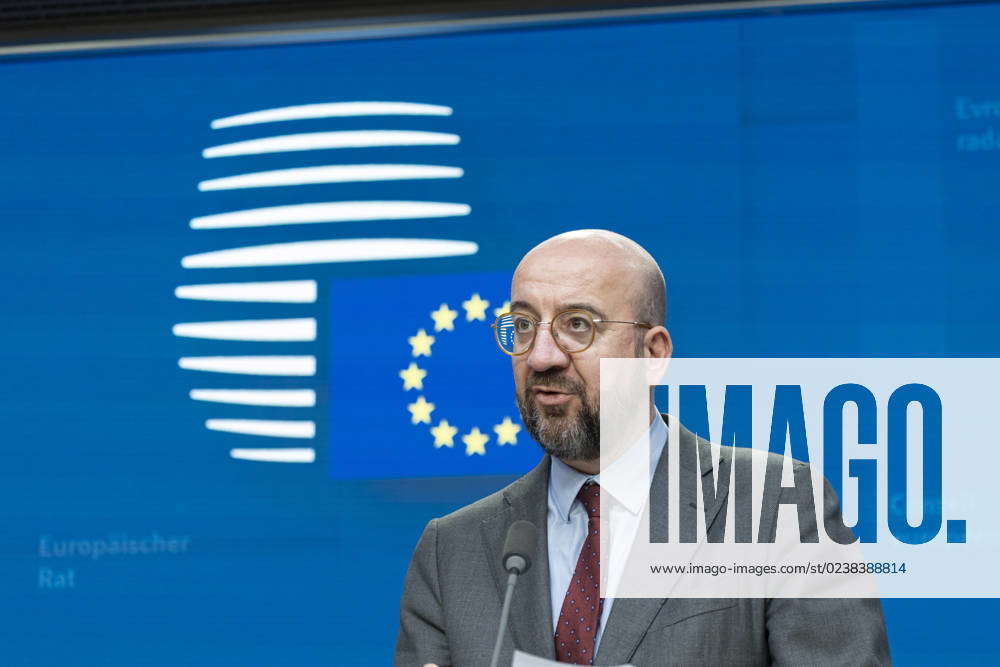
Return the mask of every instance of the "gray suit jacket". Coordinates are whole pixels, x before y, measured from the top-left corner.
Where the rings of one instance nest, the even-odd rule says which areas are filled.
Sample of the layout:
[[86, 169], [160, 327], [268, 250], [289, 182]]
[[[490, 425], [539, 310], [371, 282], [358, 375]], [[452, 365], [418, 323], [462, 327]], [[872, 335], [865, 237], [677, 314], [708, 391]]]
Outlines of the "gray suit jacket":
[[[428, 662], [459, 667], [489, 665], [507, 581], [500, 556], [508, 527], [516, 520], [527, 519], [540, 528], [535, 560], [527, 573], [521, 576], [513, 595], [509, 626], [499, 664], [509, 665], [515, 648], [554, 660], [547, 548], [547, 498], [550, 461], [547, 455], [538, 466], [509, 486], [477, 502], [428, 524], [415, 550], [405, 581], [395, 659], [397, 667], [421, 666]], [[594, 663], [600, 665], [631, 663], [639, 667], [666, 665], [890, 665], [888, 642], [880, 602], [876, 599], [622, 599], [615, 599]], [[697, 466], [697, 458], [710, 444], [680, 427], [680, 467]], [[745, 449], [722, 447], [722, 456], [734, 459], [747, 455]], [[666, 476], [667, 456], [662, 456], [653, 480]], [[835, 499], [823, 509], [827, 516], [840, 511]], [[762, 510], [762, 522], [773, 510], [772, 521], [777, 512], [777, 503]], [[653, 519], [652, 530], [666, 530]]]

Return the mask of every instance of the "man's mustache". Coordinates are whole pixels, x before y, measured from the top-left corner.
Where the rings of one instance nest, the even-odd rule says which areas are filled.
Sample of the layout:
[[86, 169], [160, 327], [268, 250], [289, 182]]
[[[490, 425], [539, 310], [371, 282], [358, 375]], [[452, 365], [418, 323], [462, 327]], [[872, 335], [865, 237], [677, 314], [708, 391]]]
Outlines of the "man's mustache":
[[525, 385], [525, 394], [528, 395], [531, 389], [537, 386], [542, 386], [562, 392], [569, 393], [583, 394], [583, 385], [578, 381], [558, 373], [552, 374], [544, 373], [534, 373], [527, 378]]

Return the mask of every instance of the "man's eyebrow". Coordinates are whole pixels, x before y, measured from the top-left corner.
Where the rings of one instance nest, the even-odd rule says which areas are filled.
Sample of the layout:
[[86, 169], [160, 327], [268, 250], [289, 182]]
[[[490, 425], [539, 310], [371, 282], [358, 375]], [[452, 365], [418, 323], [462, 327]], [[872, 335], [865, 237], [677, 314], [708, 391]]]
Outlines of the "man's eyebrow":
[[[568, 303], [561, 305], [560, 311], [571, 310], [583, 310], [594, 314], [599, 319], [607, 319], [604, 312], [592, 305], [582, 302]], [[538, 314], [537, 310], [527, 302], [522, 300], [518, 300], [511, 303], [509, 307], [511, 311], [528, 311], [536, 315]]]
[[562, 306], [562, 310], [581, 310], [588, 311], [596, 315], [598, 319], [607, 319], [605, 313], [596, 307], [586, 303], [567, 303]]
[[522, 300], [518, 300], [511, 303], [509, 307], [509, 311], [529, 311], [532, 313], [537, 314], [537, 311], [527, 302]]

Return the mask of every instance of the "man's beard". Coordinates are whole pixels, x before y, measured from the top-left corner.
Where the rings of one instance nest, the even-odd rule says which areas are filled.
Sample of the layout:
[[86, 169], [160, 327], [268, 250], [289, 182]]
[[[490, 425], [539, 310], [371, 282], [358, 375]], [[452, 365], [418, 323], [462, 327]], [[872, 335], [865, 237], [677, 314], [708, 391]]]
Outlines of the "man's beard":
[[[600, 433], [599, 406], [589, 401], [583, 385], [569, 378], [537, 372], [529, 378], [522, 392], [515, 395], [522, 422], [534, 440], [539, 443], [545, 452], [562, 460], [589, 461], [598, 459], [600, 455]], [[537, 403], [532, 387], [542, 385], [568, 393], [574, 394], [580, 398], [580, 405], [575, 417], [571, 416], [572, 407], [567, 405], [544, 406]]]

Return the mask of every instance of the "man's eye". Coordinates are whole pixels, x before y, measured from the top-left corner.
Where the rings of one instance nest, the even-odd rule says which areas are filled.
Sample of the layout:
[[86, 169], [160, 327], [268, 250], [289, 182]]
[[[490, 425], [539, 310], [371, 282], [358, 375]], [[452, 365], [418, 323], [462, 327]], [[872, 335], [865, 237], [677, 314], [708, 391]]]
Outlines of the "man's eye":
[[582, 332], [588, 330], [590, 326], [589, 320], [585, 319], [587, 318], [577, 316], [570, 319], [569, 326], [572, 331]]
[[517, 318], [514, 322], [515, 329], [519, 332], [526, 332], [531, 330], [532, 324], [530, 320], [526, 318]]

